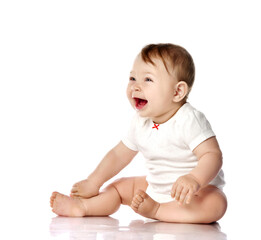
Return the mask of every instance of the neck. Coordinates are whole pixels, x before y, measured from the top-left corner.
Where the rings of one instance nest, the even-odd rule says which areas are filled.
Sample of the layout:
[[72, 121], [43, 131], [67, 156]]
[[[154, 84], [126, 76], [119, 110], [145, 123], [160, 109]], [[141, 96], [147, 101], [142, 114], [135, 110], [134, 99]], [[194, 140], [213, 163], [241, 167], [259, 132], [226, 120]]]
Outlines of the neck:
[[175, 107], [174, 107], [169, 111], [165, 113], [160, 116], [156, 117], [152, 117], [151, 119], [154, 123], [158, 124], [162, 124], [166, 122], [174, 116], [177, 112], [186, 102], [182, 102], [180, 103], [175, 105]]

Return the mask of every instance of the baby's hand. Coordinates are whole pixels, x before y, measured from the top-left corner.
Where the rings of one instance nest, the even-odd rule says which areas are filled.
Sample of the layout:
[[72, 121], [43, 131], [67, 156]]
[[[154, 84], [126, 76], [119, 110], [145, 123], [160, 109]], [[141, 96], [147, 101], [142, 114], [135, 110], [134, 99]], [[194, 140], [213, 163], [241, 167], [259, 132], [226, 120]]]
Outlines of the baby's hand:
[[71, 192], [71, 196], [73, 197], [77, 197], [90, 198], [95, 196], [99, 194], [99, 191], [100, 187], [93, 182], [87, 179], [80, 181], [73, 185]]
[[193, 196], [200, 188], [200, 185], [194, 176], [190, 174], [188, 174], [178, 178], [176, 182], [173, 185], [171, 195], [177, 201], [181, 204], [185, 203], [188, 204], [190, 203]]

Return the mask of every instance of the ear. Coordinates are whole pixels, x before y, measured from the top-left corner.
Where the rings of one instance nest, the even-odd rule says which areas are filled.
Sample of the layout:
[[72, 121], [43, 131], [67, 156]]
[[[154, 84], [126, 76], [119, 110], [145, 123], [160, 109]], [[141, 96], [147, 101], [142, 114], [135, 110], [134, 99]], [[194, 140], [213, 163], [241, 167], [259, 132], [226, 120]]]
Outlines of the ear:
[[180, 83], [179, 81], [175, 87], [174, 92], [173, 101], [177, 103], [178, 102], [179, 102], [185, 98], [188, 92], [188, 86], [186, 82], [182, 81], [180, 81]]

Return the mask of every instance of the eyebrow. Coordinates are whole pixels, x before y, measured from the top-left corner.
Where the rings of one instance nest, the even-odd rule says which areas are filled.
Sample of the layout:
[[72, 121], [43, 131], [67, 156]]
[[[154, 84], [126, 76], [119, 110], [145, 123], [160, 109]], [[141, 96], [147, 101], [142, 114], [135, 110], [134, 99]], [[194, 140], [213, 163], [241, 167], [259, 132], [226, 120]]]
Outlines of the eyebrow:
[[[150, 74], [154, 75], [154, 73], [150, 72], [141, 72], [144, 74]], [[135, 72], [135, 71], [131, 71], [130, 74], [136, 73]]]

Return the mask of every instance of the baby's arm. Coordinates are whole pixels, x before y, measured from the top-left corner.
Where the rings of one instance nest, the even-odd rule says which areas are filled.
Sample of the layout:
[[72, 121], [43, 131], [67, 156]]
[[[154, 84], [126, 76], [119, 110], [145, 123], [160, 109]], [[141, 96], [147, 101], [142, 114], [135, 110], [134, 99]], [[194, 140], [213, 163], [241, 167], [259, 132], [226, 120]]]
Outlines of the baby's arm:
[[189, 204], [193, 195], [198, 191], [205, 186], [209, 184], [209, 182], [215, 178], [221, 168], [222, 164], [222, 153], [220, 149], [217, 141], [215, 137], [212, 137], [203, 142], [193, 150], [193, 154], [194, 153], [198, 159], [198, 165], [188, 174], [179, 178], [174, 184], [172, 190], [172, 197], [176, 197], [174, 198], [182, 204], [186, 199], [186, 203]]
[[77, 183], [73, 185], [71, 192], [71, 196], [76, 197], [84, 197], [88, 198], [93, 196], [98, 195], [100, 187], [108, 180], [120, 172], [123, 168], [127, 166], [136, 155], [139, 152], [133, 151], [128, 148], [121, 142], [116, 145], [113, 149], [108, 152], [96, 168], [93, 173], [91, 173], [87, 179]]
[[198, 160], [198, 164], [191, 172], [191, 173], [199, 182], [201, 187], [203, 187], [209, 184], [209, 182], [213, 180], [221, 169], [223, 161], [222, 160], [222, 153], [220, 149], [217, 141], [215, 137], [212, 137], [202, 143], [197, 147], [194, 149], [193, 153], [197, 156]]

